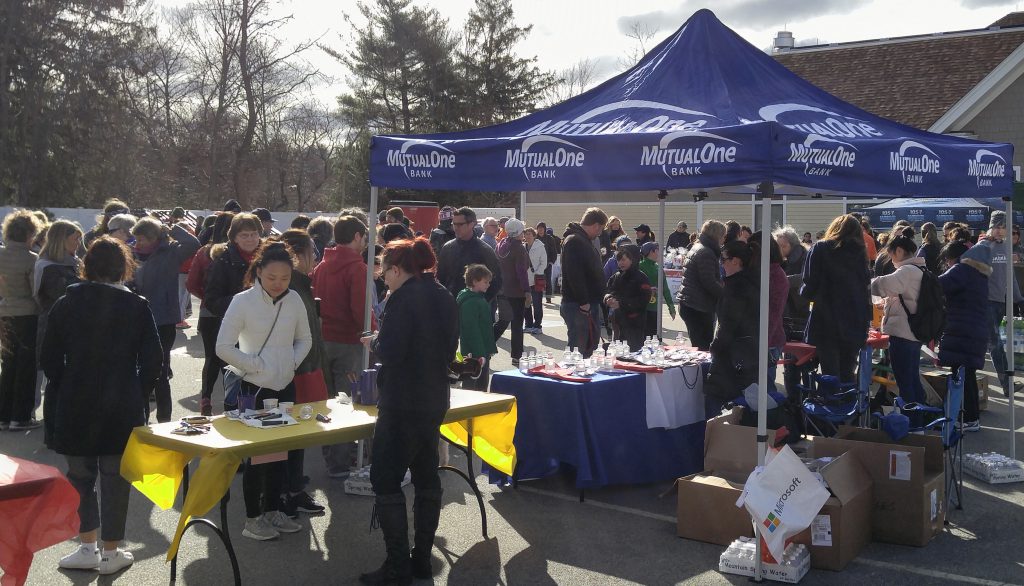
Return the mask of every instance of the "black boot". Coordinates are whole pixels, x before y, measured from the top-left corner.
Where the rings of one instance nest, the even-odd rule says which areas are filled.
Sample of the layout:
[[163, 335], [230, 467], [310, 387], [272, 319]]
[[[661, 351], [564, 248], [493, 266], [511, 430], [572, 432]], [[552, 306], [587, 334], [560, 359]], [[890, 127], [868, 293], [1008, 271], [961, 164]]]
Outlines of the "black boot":
[[377, 496], [375, 502], [375, 514], [383, 534], [387, 555], [386, 560], [378, 570], [360, 575], [360, 583], [381, 586], [399, 585], [404, 586], [411, 584], [412, 580], [410, 565], [407, 513], [404, 494], [399, 493], [391, 495]]
[[416, 490], [414, 505], [414, 526], [415, 530], [414, 545], [411, 556], [412, 576], [418, 579], [428, 579], [432, 577], [431, 554], [434, 538], [438, 525], [441, 506], [442, 488], [433, 489]]

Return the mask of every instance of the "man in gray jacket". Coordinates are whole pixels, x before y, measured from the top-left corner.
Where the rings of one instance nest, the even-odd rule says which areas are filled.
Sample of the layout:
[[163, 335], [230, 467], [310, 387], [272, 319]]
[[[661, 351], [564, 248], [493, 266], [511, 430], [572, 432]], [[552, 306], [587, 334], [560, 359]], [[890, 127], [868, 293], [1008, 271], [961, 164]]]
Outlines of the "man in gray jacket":
[[[978, 244], [991, 248], [992, 272], [988, 279], [989, 289], [988, 299], [989, 311], [989, 339], [988, 348], [1005, 397], [1009, 397], [1011, 379], [1007, 376], [1008, 364], [1004, 346], [1000, 338], [1000, 326], [1006, 314], [1006, 269], [1007, 259], [1005, 241], [1006, 234], [1005, 211], [993, 211], [990, 217], [990, 224], [986, 239]], [[1024, 300], [1014, 276], [1013, 289], [1013, 296], [1015, 304]], [[1019, 383], [1015, 383], [1014, 388], [1020, 390]]]

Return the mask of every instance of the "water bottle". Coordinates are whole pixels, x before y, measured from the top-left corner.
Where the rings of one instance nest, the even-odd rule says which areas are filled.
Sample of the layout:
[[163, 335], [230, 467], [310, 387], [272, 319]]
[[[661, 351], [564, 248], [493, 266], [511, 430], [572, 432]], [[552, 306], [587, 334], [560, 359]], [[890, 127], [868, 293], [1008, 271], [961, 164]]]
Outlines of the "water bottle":
[[546, 369], [551, 369], [554, 365], [554, 361], [553, 352], [547, 351], [545, 359], [545, 365]]
[[529, 360], [526, 358], [521, 358], [519, 362], [519, 369], [521, 373], [526, 374], [529, 369], [528, 363], [529, 365]]
[[577, 347], [576, 349], [573, 350], [572, 357], [572, 361], [575, 366], [581, 363], [583, 359], [582, 354]]
[[684, 346], [684, 339], [683, 334], [682, 332], [678, 332], [675, 339], [675, 345], [678, 346]]
[[650, 364], [652, 355], [649, 347], [644, 346], [640, 354], [640, 362], [643, 364]]
[[567, 345], [563, 353], [563, 364], [569, 365], [571, 358], [572, 351], [571, 346]]

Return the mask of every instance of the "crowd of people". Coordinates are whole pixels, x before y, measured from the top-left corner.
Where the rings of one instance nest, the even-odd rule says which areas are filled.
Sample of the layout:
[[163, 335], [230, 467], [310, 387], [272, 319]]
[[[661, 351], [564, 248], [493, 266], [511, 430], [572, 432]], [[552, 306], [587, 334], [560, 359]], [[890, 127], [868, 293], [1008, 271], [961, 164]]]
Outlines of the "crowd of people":
[[[0, 268], [0, 430], [29, 430], [44, 426], [45, 444], [67, 459], [68, 477], [80, 494], [81, 546], [60, 561], [61, 567], [116, 572], [132, 564], [131, 553], [121, 549], [130, 486], [119, 474], [119, 460], [134, 426], [171, 420], [171, 348], [191, 309], [192, 296], [199, 300], [198, 330], [205, 351], [198, 411], [212, 416], [218, 380], [224, 387], [223, 409], [261, 408], [266, 400], [306, 402], [336, 397], [343, 401], [362, 370], [365, 350], [378, 362], [379, 415], [373, 440], [371, 482], [388, 557], [380, 568], [361, 577], [368, 584], [404, 583], [411, 576], [430, 577], [430, 553], [440, 511], [438, 428], [448, 408], [451, 365], [461, 358], [481, 365], [463, 376], [462, 387], [486, 391], [498, 340], [509, 330], [512, 365], [524, 356], [524, 333], [543, 335], [544, 307], [558, 291], [568, 346], [587, 358], [608, 340], [623, 340], [634, 352], [658, 332], [658, 287], [672, 319], [679, 315], [693, 346], [710, 352], [713, 361], [703, 389], [710, 418], [757, 380], [760, 255], [769, 254], [769, 379], [788, 339], [814, 344], [821, 374], [851, 382], [872, 320], [872, 295], [882, 308], [881, 331], [889, 335], [891, 366], [905, 400], [925, 401], [919, 375], [922, 345], [939, 343], [938, 363], [965, 370], [965, 430], [979, 430], [977, 372], [990, 351], [1005, 394], [1013, 391], [998, 330], [1005, 311], [1005, 217], [997, 211], [980, 237], [961, 224], [922, 225], [919, 232], [904, 222], [878, 235], [863, 218], [850, 214], [837, 217], [815, 240], [784, 225], [765, 235], [733, 221], [708, 220], [692, 235], [683, 221], [666, 238], [666, 247], [684, 251], [682, 283], [674, 297], [659, 267], [661, 247], [649, 225], [639, 223], [628, 236], [620, 219], [590, 207], [558, 237], [543, 221], [532, 227], [513, 217], [479, 219], [472, 207], [441, 208], [438, 228], [421, 234], [399, 208], [386, 209], [371, 223], [362, 209], [346, 209], [335, 218], [299, 216], [280, 234], [268, 209], [245, 213], [235, 199], [194, 225], [180, 207], [163, 217], [136, 217], [124, 202], [111, 199], [87, 234], [75, 223], [20, 209], [4, 218]], [[294, 450], [281, 462], [245, 465], [242, 484], [247, 519], [241, 535], [265, 541], [303, 530], [297, 515], [325, 510], [305, 491], [304, 450]], [[914, 317], [930, 303], [930, 286], [943, 292], [944, 329], [924, 338]], [[346, 478], [355, 462], [351, 443], [321, 447], [329, 477]], [[402, 477], [410, 469], [415, 488], [414, 541], [410, 549]], [[373, 288], [366, 283], [370, 254], [378, 267]], [[1024, 254], [1014, 231], [1014, 257]], [[42, 396], [43, 422], [33, 418]], [[557, 262], [562, 270], [558, 284], [551, 279]]]

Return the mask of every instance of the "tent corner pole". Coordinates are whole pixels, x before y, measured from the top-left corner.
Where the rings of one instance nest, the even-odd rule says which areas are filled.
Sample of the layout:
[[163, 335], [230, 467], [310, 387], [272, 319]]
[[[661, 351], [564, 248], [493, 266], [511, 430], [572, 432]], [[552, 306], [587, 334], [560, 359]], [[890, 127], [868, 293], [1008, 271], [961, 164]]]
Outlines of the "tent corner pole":
[[[656, 283], [651, 285], [657, 290], [657, 309], [656, 313], [657, 319], [657, 336], [659, 340], [663, 340], [663, 315], [664, 293], [662, 284], [665, 278], [663, 273], [664, 261], [664, 253], [663, 246], [658, 246]], [[665, 231], [665, 220], [667, 191], [663, 190], [658, 193], [659, 205], [659, 232], [667, 246], [667, 239]]]
[[[768, 360], [768, 332], [770, 244], [767, 240], [770, 236], [771, 208], [775, 187], [773, 181], [767, 180], [759, 185], [758, 189], [761, 205], [762, 217], [761, 221], [762, 245], [759, 261], [759, 329], [758, 392], [757, 430], [757, 461], [759, 467], [765, 464], [767, 444]], [[761, 558], [762, 541], [760, 532], [761, 526], [754, 522], [756, 543], [754, 581], [763, 581], [763, 568]]]
[[1004, 238], [1006, 265], [1006, 292], [1005, 311], [1006, 333], [1005, 350], [1007, 365], [1005, 375], [1009, 389], [1007, 389], [1010, 421], [1009, 427], [1010, 441], [1009, 457], [1016, 461], [1015, 450], [1015, 436], [1016, 432], [1015, 419], [1015, 385], [1014, 381], [1015, 359], [1013, 348], [1014, 324], [1013, 325], [1014, 281], [1012, 246], [1013, 210], [1012, 199], [1008, 196], [1005, 200], [1006, 228], [1006, 234]]
[[[366, 302], [364, 310], [364, 331], [370, 331], [372, 324], [373, 301], [376, 297], [376, 289], [374, 281], [375, 265], [375, 257], [372, 253], [367, 255]], [[376, 239], [376, 225], [378, 201], [378, 187], [371, 185], [370, 192], [370, 205], [367, 218], [368, 222], [367, 246], [374, 246]], [[362, 360], [363, 369], [369, 369], [370, 349], [364, 346]]]

